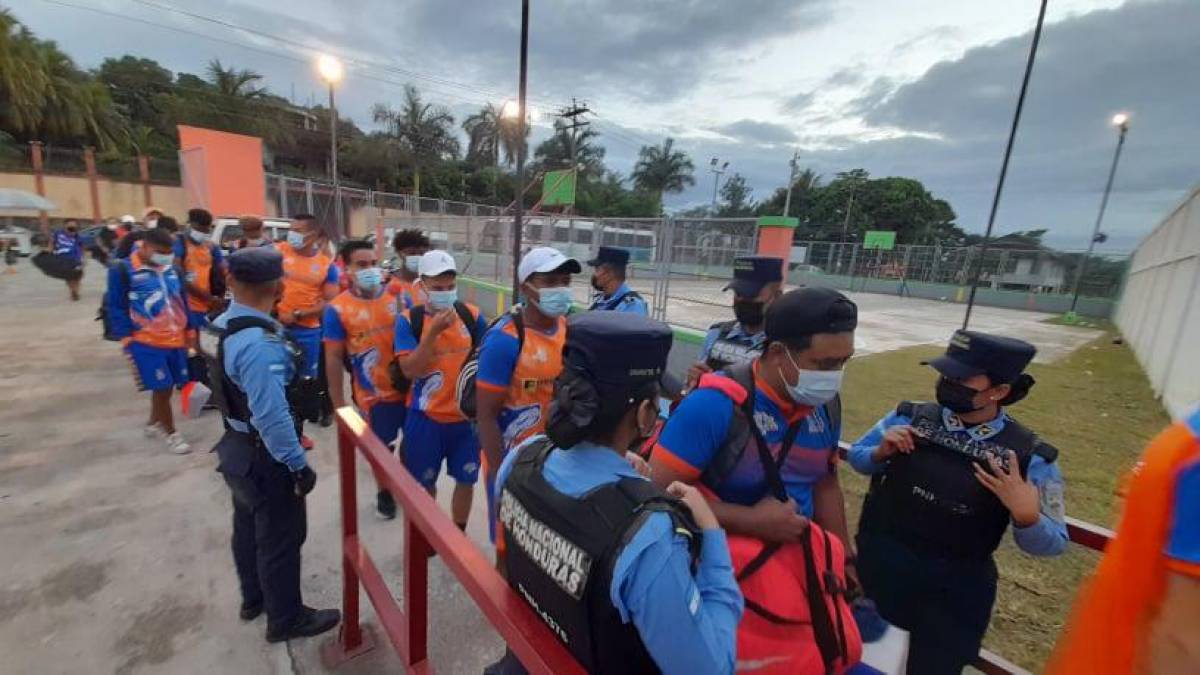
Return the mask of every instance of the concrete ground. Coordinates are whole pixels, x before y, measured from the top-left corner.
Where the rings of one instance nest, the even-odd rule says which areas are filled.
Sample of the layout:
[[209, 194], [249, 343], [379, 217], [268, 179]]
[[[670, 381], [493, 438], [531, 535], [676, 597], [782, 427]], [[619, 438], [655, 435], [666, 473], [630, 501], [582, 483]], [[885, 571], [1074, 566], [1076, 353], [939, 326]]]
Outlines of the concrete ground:
[[[82, 302], [69, 303], [65, 287], [23, 261], [16, 276], [0, 275], [0, 524], [0, 671], [8, 673], [324, 673], [316, 650], [327, 636], [272, 646], [264, 641], [265, 618], [243, 625], [236, 617], [239, 599], [228, 543], [231, 510], [228, 492], [208, 451], [221, 432], [215, 413], [176, 422], [194, 449], [188, 456], [175, 456], [141, 434], [148, 412], [148, 396], [135, 391], [129, 368], [117, 345], [100, 339], [100, 324], [92, 320], [103, 290], [102, 269], [93, 263], [88, 266]], [[312, 429], [317, 446], [309, 457], [321, 478], [308, 503], [309, 533], [304, 549], [303, 581], [306, 604], [317, 607], [338, 607], [341, 581], [337, 471], [333, 429]], [[502, 653], [502, 643], [441, 562], [434, 558], [430, 571], [431, 656], [441, 672], [476, 673]], [[360, 531], [398, 598], [401, 593], [401, 522], [383, 522], [373, 515], [374, 484], [363, 462], [359, 463]], [[367, 673], [399, 670], [390, 646], [386, 644], [337, 672]], [[468, 534], [482, 547], [488, 547], [481, 488]], [[361, 596], [369, 622], [371, 604]], [[441, 500], [448, 509], [448, 484]]]
[[[3, 672], [72, 673], [323, 673], [317, 650], [326, 637], [270, 646], [264, 641], [265, 619], [242, 625], [235, 617], [239, 600], [228, 546], [230, 497], [208, 452], [221, 431], [215, 413], [177, 423], [194, 450], [187, 456], [168, 455], [161, 442], [144, 439], [141, 429], [148, 414], [148, 395], [135, 392], [128, 365], [116, 344], [100, 340], [100, 324], [92, 321], [103, 289], [103, 269], [90, 263], [81, 302], [69, 302], [64, 284], [47, 278], [23, 260], [16, 275], [0, 277], [0, 505], [0, 653], [4, 654]], [[432, 560], [430, 578], [430, 656], [440, 672], [477, 673], [503, 651], [501, 641], [440, 561]], [[339, 506], [333, 429], [311, 429], [317, 447], [309, 457], [321, 478], [308, 503], [309, 532], [304, 551], [304, 593], [308, 605], [335, 608], [340, 602]], [[961, 320], [962, 305], [853, 293], [860, 307], [859, 351], [870, 352], [945, 340]], [[1039, 346], [1042, 356], [1055, 359], [1091, 338], [1087, 332], [1039, 323], [1044, 315], [979, 307], [974, 327], [1026, 337]], [[373, 515], [374, 484], [362, 461], [358, 471], [361, 532], [396, 597], [401, 596], [401, 522], [382, 522]], [[730, 315], [719, 282], [682, 282], [672, 281], [669, 318], [698, 329]], [[337, 672], [366, 673], [397, 670], [400, 664], [386, 643]], [[480, 486], [468, 535], [490, 555]], [[443, 482], [440, 502], [448, 509], [449, 485]], [[370, 603], [362, 596], [365, 620], [371, 621]]]

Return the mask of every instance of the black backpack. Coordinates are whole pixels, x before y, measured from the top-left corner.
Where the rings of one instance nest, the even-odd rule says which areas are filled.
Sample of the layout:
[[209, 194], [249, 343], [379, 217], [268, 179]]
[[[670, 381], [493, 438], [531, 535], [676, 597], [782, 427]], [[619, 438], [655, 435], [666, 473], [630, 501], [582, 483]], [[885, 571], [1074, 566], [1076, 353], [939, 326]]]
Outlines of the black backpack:
[[[459, 374], [456, 384], [456, 398], [460, 412], [468, 420], [474, 421], [477, 416], [477, 388], [478, 360], [478, 348], [476, 344], [472, 350]], [[506, 316], [510, 317], [515, 329], [517, 337], [517, 355], [519, 359], [525, 340], [525, 328], [520, 305], [515, 305], [505, 314], [501, 314], [489, 325], [485, 334], [490, 331]]]
[[[471, 348], [468, 353], [468, 361], [472, 358], [482, 337], [477, 328], [477, 320], [463, 302], [456, 301], [453, 306], [460, 319], [468, 329], [471, 341]], [[388, 373], [393, 387], [399, 394], [406, 394], [411, 389], [412, 381], [405, 375], [394, 358], [388, 366]], [[426, 313], [424, 305], [418, 305], [410, 310], [410, 323], [414, 336], [419, 344], [423, 331], [423, 326]]]
[[[109, 341], [118, 342], [122, 339], [113, 334], [108, 311], [108, 291], [102, 297], [101, 304], [98, 309], [94, 320], [102, 323], [102, 335], [103, 339]], [[120, 270], [127, 293], [131, 280], [130, 268], [126, 261], [118, 259], [113, 262]]]

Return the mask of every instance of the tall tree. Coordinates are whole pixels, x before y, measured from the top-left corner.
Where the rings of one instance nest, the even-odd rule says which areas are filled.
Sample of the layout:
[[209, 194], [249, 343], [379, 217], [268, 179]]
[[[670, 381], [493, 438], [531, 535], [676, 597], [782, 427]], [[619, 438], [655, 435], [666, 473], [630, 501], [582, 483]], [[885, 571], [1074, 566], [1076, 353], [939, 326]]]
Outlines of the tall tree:
[[753, 212], [754, 206], [751, 200], [752, 189], [748, 184], [744, 176], [735, 172], [725, 183], [721, 188], [720, 195], [725, 204], [719, 209], [719, 215], [729, 217], [737, 217], [748, 216]]
[[694, 166], [689, 156], [682, 151], [674, 149], [674, 138], [667, 137], [661, 146], [642, 146], [632, 175], [636, 188], [657, 194], [660, 213], [664, 194], [681, 192], [684, 188], [695, 184]]
[[459, 148], [459, 142], [453, 131], [454, 118], [446, 108], [422, 100], [419, 90], [411, 84], [404, 87], [404, 103], [398, 111], [385, 104], [377, 103], [373, 109], [374, 122], [385, 124], [388, 133], [398, 142], [402, 150], [410, 157], [414, 167], [414, 190], [419, 196], [421, 170], [423, 166], [431, 166], [439, 162], [456, 158]]
[[580, 176], [585, 179], [591, 176], [600, 176], [604, 170], [605, 148], [594, 142], [600, 135], [590, 127], [572, 128], [560, 118], [554, 121], [554, 134], [540, 144], [533, 155], [543, 168], [550, 170], [572, 167], [571, 157], [575, 156], [575, 162], [580, 170]]
[[467, 117], [462, 123], [462, 127], [468, 136], [468, 147], [466, 153], [466, 160], [477, 166], [494, 166], [499, 163], [500, 145], [500, 112], [494, 104], [488, 103], [477, 112]]
[[261, 74], [248, 69], [224, 68], [219, 59], [214, 59], [209, 62], [207, 69], [209, 80], [219, 95], [231, 98], [249, 101], [262, 99], [266, 97], [268, 91], [263, 87], [259, 86], [263, 78]]

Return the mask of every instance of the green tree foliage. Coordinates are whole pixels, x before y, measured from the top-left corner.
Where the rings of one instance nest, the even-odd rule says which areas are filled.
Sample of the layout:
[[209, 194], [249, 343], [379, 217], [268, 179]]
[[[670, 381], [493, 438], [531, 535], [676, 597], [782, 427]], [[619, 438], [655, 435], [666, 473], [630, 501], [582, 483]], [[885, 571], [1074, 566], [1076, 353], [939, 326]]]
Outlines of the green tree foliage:
[[560, 118], [554, 121], [554, 134], [538, 146], [534, 154], [535, 160], [545, 171], [572, 167], [571, 158], [573, 154], [581, 179], [602, 175], [605, 169], [604, 164], [606, 149], [595, 142], [600, 135], [590, 127], [572, 128]]
[[660, 211], [662, 206], [662, 201], [665, 194], [682, 192], [684, 188], [695, 184], [694, 165], [687, 154], [674, 148], [674, 138], [667, 137], [661, 146], [642, 146], [632, 175], [636, 188], [657, 195]]
[[748, 184], [744, 176], [735, 172], [724, 184], [720, 190], [720, 196], [723, 202], [718, 210], [718, 215], [725, 217], [743, 217], [752, 215], [755, 206], [751, 199], [753, 189]]
[[462, 126], [468, 137], [467, 161], [478, 167], [499, 165], [502, 155], [506, 166], [513, 166], [523, 144], [527, 144], [531, 129], [526, 124], [524, 141], [518, 138], [519, 134], [516, 121], [502, 117], [501, 108], [489, 102], [478, 111], [465, 119]]

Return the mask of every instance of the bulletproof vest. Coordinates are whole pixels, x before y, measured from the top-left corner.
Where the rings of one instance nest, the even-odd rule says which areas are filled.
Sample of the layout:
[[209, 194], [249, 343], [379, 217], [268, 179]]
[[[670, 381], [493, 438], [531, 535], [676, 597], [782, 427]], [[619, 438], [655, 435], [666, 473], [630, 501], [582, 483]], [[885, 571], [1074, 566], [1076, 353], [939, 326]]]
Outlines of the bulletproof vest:
[[546, 458], [558, 449], [546, 438], [523, 445], [500, 495], [499, 517], [504, 529], [505, 557], [508, 584], [528, 603], [589, 673], [659, 673], [633, 623], [624, 623], [612, 602], [610, 593], [614, 566], [623, 548], [652, 513], [665, 512], [672, 518], [674, 531], [689, 537], [693, 566], [698, 558], [701, 533], [682, 506], [648, 481], [630, 476], [594, 489], [578, 499], [557, 491], [542, 477]]
[[316, 379], [302, 377], [304, 358], [302, 350], [289, 339], [279, 334], [275, 323], [260, 317], [244, 316], [230, 319], [224, 329], [211, 325], [201, 331], [201, 350], [208, 365], [208, 385], [212, 392], [211, 401], [222, 412], [224, 422], [231, 419], [243, 422], [251, 429], [251, 434], [258, 437], [251, 423], [251, 414], [246, 393], [229, 378], [225, 371], [225, 341], [231, 336], [245, 329], [257, 327], [282, 339], [293, 362], [293, 376], [286, 389], [290, 411], [299, 431], [301, 420], [314, 421], [320, 417], [319, 400], [314, 401], [312, 380]]
[[919, 551], [949, 558], [988, 559], [998, 546], [1010, 522], [1010, 514], [998, 498], [980, 484], [974, 474], [973, 465], [979, 462], [986, 470], [988, 457], [996, 457], [1007, 469], [1007, 451], [1013, 451], [1023, 478], [1035, 453], [1053, 462], [1057, 451], [1041, 442], [1033, 433], [1012, 419], [1007, 420], [1002, 431], [986, 440], [976, 440], [963, 433], [945, 430], [940, 404], [904, 402], [897, 409], [898, 414], [912, 419], [916, 449], [913, 453], [893, 455], [885, 470], [873, 475], [860, 522], [860, 530], [890, 535]]
[[762, 347], [753, 345], [750, 336], [729, 337], [733, 330], [739, 324], [735, 321], [728, 321], [711, 325], [710, 330], [717, 329], [719, 334], [710, 349], [706, 364], [714, 370], [720, 370], [732, 365], [749, 363], [762, 354]]

